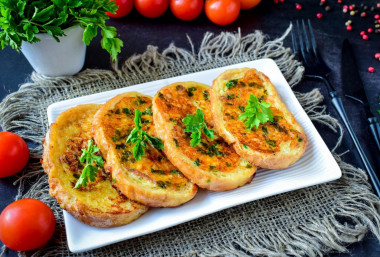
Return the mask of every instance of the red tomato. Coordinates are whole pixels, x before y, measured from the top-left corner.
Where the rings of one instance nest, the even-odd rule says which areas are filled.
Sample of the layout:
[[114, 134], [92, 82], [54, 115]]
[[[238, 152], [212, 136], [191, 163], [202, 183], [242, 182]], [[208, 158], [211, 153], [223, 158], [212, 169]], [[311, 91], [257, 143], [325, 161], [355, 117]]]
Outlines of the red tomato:
[[119, 6], [115, 14], [109, 13], [111, 12], [106, 12], [106, 14], [110, 17], [114, 18], [118, 18], [126, 16], [128, 14], [129, 14], [133, 7], [133, 0], [109, 0], [111, 1], [115, 1], [115, 4]]
[[258, 5], [261, 1], [262, 0], [240, 0], [241, 9], [243, 10], [247, 10], [252, 8]]
[[199, 16], [202, 11], [203, 7], [203, 0], [171, 0], [170, 3], [170, 8], [172, 12], [178, 19], [189, 21], [187, 20], [192, 20]]
[[9, 132], [0, 132], [0, 177], [5, 177], [13, 175], [17, 173], [23, 169], [28, 161], [29, 157], [29, 150], [27, 145], [25, 141], [19, 136], [13, 133]]
[[3, 243], [12, 250], [21, 251], [26, 251], [36, 249], [46, 244], [53, 234], [55, 229], [55, 224], [56, 224], [54, 215], [51, 209], [44, 203], [35, 199], [21, 199], [10, 204], [3, 210], [0, 216], [0, 238]]
[[209, 0], [205, 2], [205, 12], [207, 17], [213, 22], [218, 25], [227, 25], [235, 21], [239, 15], [240, 11], [240, 0]]
[[165, 12], [168, 8], [169, 4], [169, 0], [134, 0], [134, 3], [137, 10], [140, 14], [146, 17], [151, 18], [155, 18], [160, 16], [165, 13]]

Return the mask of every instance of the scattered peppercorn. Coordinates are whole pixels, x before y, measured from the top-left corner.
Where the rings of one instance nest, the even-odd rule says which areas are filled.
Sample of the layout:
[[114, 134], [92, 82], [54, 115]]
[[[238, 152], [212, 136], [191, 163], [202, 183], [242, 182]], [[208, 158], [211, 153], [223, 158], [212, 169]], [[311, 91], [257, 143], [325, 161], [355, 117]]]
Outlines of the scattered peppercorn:
[[319, 19], [321, 19], [323, 16], [323, 14], [321, 13], [317, 13], [316, 17]]
[[368, 33], [372, 33], [373, 31], [373, 29], [372, 28], [368, 28], [367, 32], [368, 30]]
[[350, 11], [354, 10], [354, 6], [352, 5], [348, 6], [348, 7]]
[[352, 30], [352, 26], [351, 25], [347, 25], [346, 28], [347, 31], [351, 31]]
[[380, 19], [380, 15], [378, 14], [377, 13], [374, 17], [376, 20]]
[[361, 31], [360, 34], [361, 36], [365, 35], [365, 31]]
[[302, 8], [301, 4], [297, 3], [296, 4], [296, 9], [298, 10], [302, 10]]
[[340, 5], [342, 2], [342, 0], [337, 0], [337, 1]]
[[330, 10], [331, 12], [331, 7], [330, 6], [326, 6], [325, 9], [325, 11], [329, 12]]
[[361, 15], [361, 17], [366, 17], [368, 15], [364, 12], [362, 12]]
[[362, 34], [362, 39], [364, 40], [368, 40], [369, 39], [368, 35], [364, 34], [363, 36]]
[[357, 13], [354, 11], [350, 11], [350, 15], [353, 16]]
[[352, 24], [352, 20], [348, 20], [345, 24], [347, 26]]
[[375, 55], [375, 59], [376, 59], [380, 60], [380, 53], [376, 53]]
[[372, 66], [368, 67], [368, 72], [373, 73], [375, 71], [374, 67], [370, 67]]

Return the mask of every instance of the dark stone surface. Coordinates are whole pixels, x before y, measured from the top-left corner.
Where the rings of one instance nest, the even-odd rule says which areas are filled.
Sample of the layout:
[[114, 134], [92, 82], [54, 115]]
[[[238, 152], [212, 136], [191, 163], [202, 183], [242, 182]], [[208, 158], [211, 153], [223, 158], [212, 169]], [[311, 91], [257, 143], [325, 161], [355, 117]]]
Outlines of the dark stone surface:
[[[353, 17], [342, 12], [342, 5], [333, 0], [327, 1], [333, 9], [328, 13], [316, 0], [300, 1], [303, 7], [300, 12], [295, 9], [296, 0], [290, 1], [275, 5], [272, 0], [263, 0], [259, 6], [251, 10], [241, 12], [240, 16], [233, 24], [226, 26], [217, 26], [208, 21], [204, 14], [191, 22], [184, 22], [177, 19], [168, 11], [161, 17], [157, 19], [148, 19], [141, 16], [134, 10], [126, 18], [109, 20], [109, 24], [117, 27], [119, 36], [124, 42], [123, 50], [119, 57], [120, 63], [135, 53], [141, 53], [145, 51], [148, 44], [157, 45], [161, 51], [171, 43], [187, 49], [191, 49], [187, 35], [192, 39], [195, 49], [198, 49], [205, 32], [211, 31], [215, 34], [225, 31], [236, 31], [239, 27], [243, 35], [247, 34], [255, 30], [261, 30], [272, 39], [281, 35], [289, 25], [290, 21], [303, 18], [311, 18], [318, 46], [322, 55], [332, 70], [330, 80], [342, 98], [347, 113], [355, 131], [376, 171], [379, 172], [380, 168], [379, 153], [371, 137], [364, 111], [361, 106], [344, 97], [341, 88], [340, 61], [342, 40], [349, 37], [358, 60], [359, 70], [365, 87], [370, 90], [370, 103], [375, 105], [379, 103], [380, 62], [374, 58], [374, 54], [380, 51], [380, 34], [369, 34], [371, 40], [365, 41], [361, 39], [360, 31], [374, 26], [374, 13], [380, 13], [379, 8], [375, 12], [367, 11], [367, 18], [361, 18], [357, 15]], [[0, 52], [0, 100], [8, 94], [17, 90], [21, 84], [27, 81], [32, 69], [24, 56], [9, 48]], [[380, 245], [373, 235], [368, 234], [363, 241], [349, 246], [350, 253], [332, 253], [328, 256], [367, 256], [371, 257], [380, 256]], [[100, 46], [100, 40], [98, 36], [87, 49], [85, 68], [93, 68], [110, 69], [109, 55]], [[16, 187], [12, 185], [16, 177], [0, 178], [0, 210], [13, 201], [16, 193]], [[303, 81], [294, 89], [300, 91], [308, 91], [315, 87], [320, 87], [325, 97], [324, 103], [328, 106], [328, 111], [333, 117], [338, 117], [336, 112], [330, 103], [326, 90], [322, 84], [318, 82]], [[343, 158], [348, 162], [358, 166], [363, 167], [350, 138], [345, 131], [344, 141], [338, 152], [343, 152], [348, 149], [352, 151]], [[329, 134], [326, 129], [315, 123], [330, 150], [336, 139], [336, 135]], [[351, 32], [346, 31], [344, 24], [349, 19], [353, 20], [353, 28]], [[370, 65], [376, 69], [375, 73], [370, 73], [366, 70]], [[370, 6], [379, 1], [361, 1]], [[286, 46], [291, 46], [290, 36], [284, 41]], [[343, 3], [361, 5], [356, 1], [350, 0]], [[315, 18], [319, 11], [325, 16], [321, 19]], [[15, 256], [16, 252], [10, 251], [5, 256]]]

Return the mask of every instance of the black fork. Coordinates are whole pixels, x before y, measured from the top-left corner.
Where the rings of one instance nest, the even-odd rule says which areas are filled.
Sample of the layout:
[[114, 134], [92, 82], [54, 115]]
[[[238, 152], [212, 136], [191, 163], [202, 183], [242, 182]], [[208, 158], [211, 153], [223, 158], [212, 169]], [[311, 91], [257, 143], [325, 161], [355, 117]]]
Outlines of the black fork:
[[295, 22], [291, 35], [292, 38], [293, 50], [295, 54], [303, 63], [305, 67], [305, 78], [310, 78], [320, 80], [326, 85], [333, 104], [349, 133], [352, 139], [367, 172], [370, 178], [376, 193], [380, 197], [380, 182], [365, 153], [362, 148], [358, 139], [348, 119], [341, 100], [338, 96], [333, 86], [328, 81], [327, 77], [331, 70], [326, 64], [319, 53], [310, 20], [308, 18], [307, 23], [303, 20]]

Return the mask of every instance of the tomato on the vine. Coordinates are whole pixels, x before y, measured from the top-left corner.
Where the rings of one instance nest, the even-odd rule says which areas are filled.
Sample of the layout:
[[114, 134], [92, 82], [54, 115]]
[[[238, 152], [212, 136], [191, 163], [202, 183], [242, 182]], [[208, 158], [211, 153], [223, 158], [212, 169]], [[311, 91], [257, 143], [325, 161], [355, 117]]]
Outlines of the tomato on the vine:
[[202, 11], [203, 7], [203, 0], [170, 0], [170, 8], [172, 12], [178, 19], [185, 20], [185, 21], [192, 20], [199, 16]]
[[148, 18], [155, 18], [160, 16], [165, 13], [169, 6], [169, 0], [134, 0], [134, 3], [137, 10], [140, 14]]
[[241, 9], [243, 10], [247, 10], [252, 8], [258, 5], [261, 1], [262, 0], [240, 0]]
[[118, 18], [123, 17], [130, 13], [133, 7], [133, 0], [109, 0], [111, 1], [115, 1], [115, 3], [118, 7], [119, 6], [115, 14], [109, 13], [111, 12], [106, 12], [106, 14], [110, 17], [114, 18]]
[[21, 137], [16, 134], [9, 132], [0, 132], [0, 177], [5, 177], [13, 175], [17, 173], [23, 169], [27, 163], [29, 158], [29, 150], [27, 145], [25, 141]]
[[55, 225], [56, 223], [54, 215], [51, 209], [44, 203], [35, 199], [21, 199], [10, 204], [3, 210], [0, 216], [0, 240], [8, 247], [13, 250], [20, 251], [29, 251], [40, 247], [47, 243], [55, 231]]
[[214, 23], [218, 25], [227, 25], [235, 21], [239, 15], [240, 11], [240, 0], [209, 0], [205, 2], [205, 12], [207, 17]]

